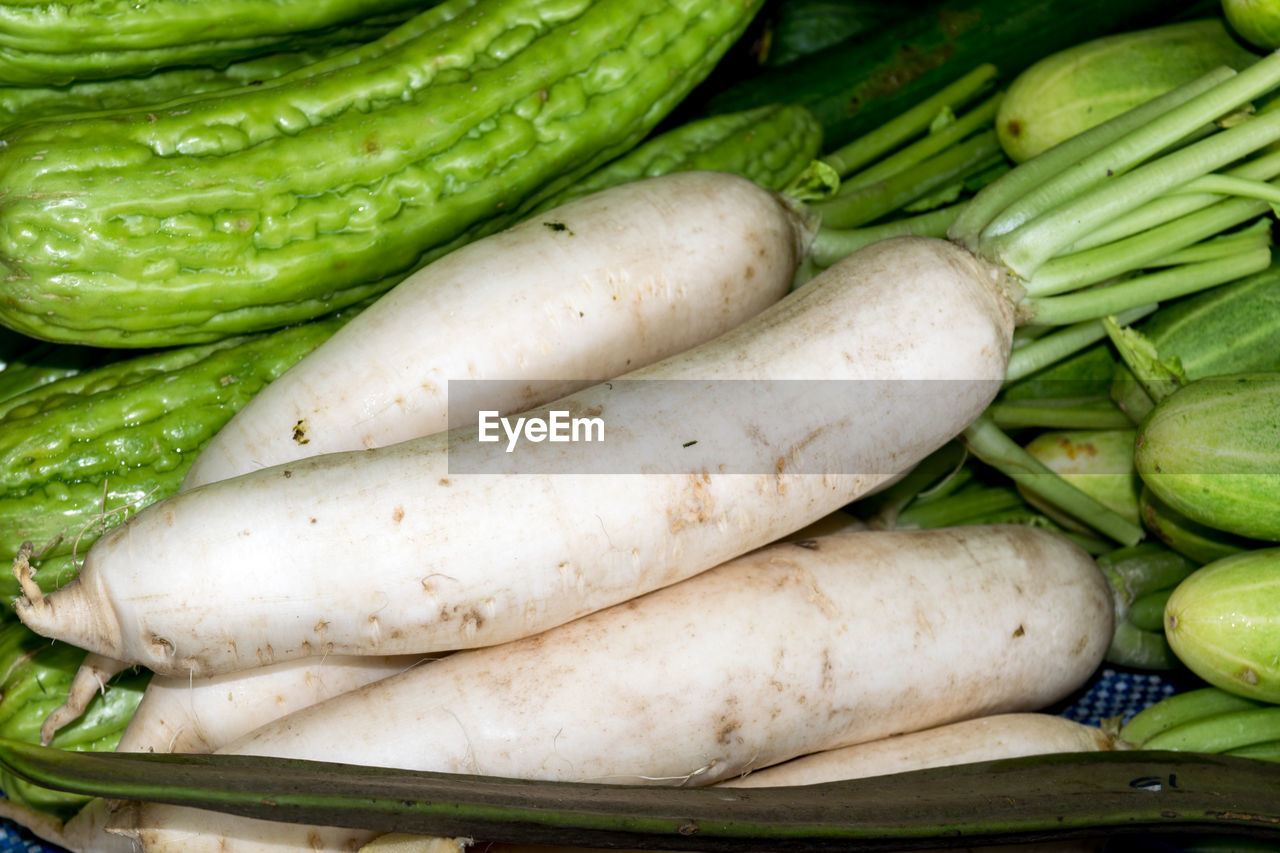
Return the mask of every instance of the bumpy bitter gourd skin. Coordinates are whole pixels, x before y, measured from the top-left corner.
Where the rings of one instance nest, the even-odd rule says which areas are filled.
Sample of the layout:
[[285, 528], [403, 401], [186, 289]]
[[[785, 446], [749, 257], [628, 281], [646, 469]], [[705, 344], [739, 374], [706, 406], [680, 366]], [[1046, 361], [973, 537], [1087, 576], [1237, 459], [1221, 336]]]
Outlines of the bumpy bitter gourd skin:
[[289, 75], [255, 88], [168, 104], [165, 108], [23, 124], [7, 136], [0, 158], [0, 322], [39, 338], [105, 346], [155, 346], [200, 342], [306, 319], [387, 289], [433, 251], [441, 252], [521, 203], [535, 203], [635, 146], [711, 67], [747, 25], [761, 0], [672, 0], [660, 4], [609, 0], [448, 0], [387, 35], [396, 44], [371, 43], [331, 71]]
[[275, 50], [349, 39], [342, 30], [368, 17], [431, 5], [431, 0], [219, 0], [215, 3], [178, 0], [7, 0], [0, 4], [0, 84], [64, 85], [77, 80], [111, 78], [145, 73], [160, 68], [183, 65], [215, 65]]
[[[139, 509], [176, 491], [199, 450], [252, 396], [330, 336], [356, 312], [352, 310], [268, 333], [234, 337], [211, 343], [142, 354], [81, 372], [0, 402], [0, 554], [8, 565], [26, 540], [39, 552], [32, 562], [48, 585], [59, 586], [75, 577], [77, 560], [100, 534]], [[6, 608], [19, 592], [15, 579], [7, 572], [0, 574], [0, 599]]]
[[0, 85], [0, 128], [6, 128], [21, 122], [51, 116], [98, 110], [134, 108], [146, 105], [158, 105], [174, 99], [260, 84], [319, 61], [356, 48], [383, 35], [406, 19], [404, 12], [370, 18], [343, 29], [341, 40], [312, 45], [250, 57], [224, 66], [185, 66], [160, 69], [145, 75], [81, 81], [65, 85]]
[[820, 153], [822, 137], [819, 123], [806, 108], [798, 105], [768, 105], [758, 108], [699, 119], [676, 127], [653, 138], [539, 204], [536, 212], [545, 211], [586, 195], [631, 181], [682, 171], [709, 170], [730, 172], [749, 179], [767, 189], [780, 191]]

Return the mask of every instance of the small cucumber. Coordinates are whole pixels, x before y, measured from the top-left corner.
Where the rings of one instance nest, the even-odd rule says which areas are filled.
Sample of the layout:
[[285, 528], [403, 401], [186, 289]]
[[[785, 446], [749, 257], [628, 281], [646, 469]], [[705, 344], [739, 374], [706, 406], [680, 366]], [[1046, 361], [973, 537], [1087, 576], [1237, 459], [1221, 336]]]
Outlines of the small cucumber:
[[1280, 5], [1272, 0], [1222, 0], [1222, 8], [1227, 22], [1240, 37], [1256, 47], [1265, 50], [1280, 48]]
[[1228, 557], [1200, 568], [1175, 588], [1165, 608], [1165, 632], [1172, 648], [1186, 666], [1210, 684], [1239, 695], [1272, 703], [1280, 702], [1280, 548], [1265, 548]]
[[1259, 58], [1234, 40], [1219, 19], [1206, 19], [1101, 37], [1050, 55], [1028, 68], [1012, 82], [1000, 106], [996, 126], [1003, 149], [1014, 162], [1022, 162], [1072, 136], [1225, 64], [1239, 70]]
[[1165, 503], [1194, 521], [1234, 534], [1272, 541], [1280, 540], [1280, 413], [1280, 372], [1264, 372], [1205, 378], [1191, 382], [1160, 402], [1142, 423], [1135, 446], [1135, 465], [1144, 483]]
[[1152, 493], [1148, 487], [1143, 486], [1140, 495], [1140, 509], [1143, 526], [1158, 539], [1175, 551], [1202, 565], [1257, 547], [1265, 547], [1270, 543], [1238, 536], [1197, 523], [1171, 508]]
[[[1140, 523], [1138, 500], [1139, 485], [1131, 462], [1136, 431], [1125, 429], [1105, 430], [1065, 430], [1040, 433], [1026, 445], [1027, 452], [1079, 489], [1136, 525]], [[1025, 491], [1022, 496], [1031, 504], [1070, 529], [1083, 529], [1080, 523]]]

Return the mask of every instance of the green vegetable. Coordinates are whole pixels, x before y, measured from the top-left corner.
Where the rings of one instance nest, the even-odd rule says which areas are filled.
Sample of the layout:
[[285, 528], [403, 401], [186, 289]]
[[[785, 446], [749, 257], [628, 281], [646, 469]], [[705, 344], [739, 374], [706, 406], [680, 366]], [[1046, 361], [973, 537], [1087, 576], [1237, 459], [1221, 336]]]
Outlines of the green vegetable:
[[223, 66], [186, 66], [161, 69], [145, 75], [82, 81], [60, 86], [48, 85], [0, 86], [0, 128], [37, 118], [96, 110], [118, 109], [163, 103], [173, 99], [262, 83], [329, 57], [351, 50], [363, 43], [378, 38], [407, 17], [405, 12], [394, 15], [378, 16], [343, 29], [344, 40], [256, 56]]
[[[1136, 525], [1140, 523], [1138, 500], [1139, 482], [1135, 476], [1132, 460], [1135, 431], [1127, 429], [1106, 429], [1102, 430], [1061, 430], [1042, 432], [1025, 445], [1027, 452], [1071, 484]], [[1067, 517], [1032, 494], [1023, 494], [1030, 503], [1068, 527], [1078, 527], [1081, 522]]]
[[1081, 43], [1042, 58], [1010, 83], [995, 123], [1004, 152], [1017, 163], [1024, 161], [1059, 142], [1222, 65], [1240, 69], [1258, 58], [1231, 38], [1220, 19], [1206, 19], [1105, 36]]
[[730, 172], [743, 176], [769, 189], [781, 190], [816, 157], [821, 146], [821, 130], [807, 109], [792, 105], [768, 105], [743, 112], [711, 117], [689, 122], [658, 135], [538, 204], [530, 214], [551, 209], [577, 198], [631, 181], [673, 172], [705, 169]]
[[1237, 34], [1256, 47], [1266, 50], [1274, 49], [1280, 47], [1280, 6], [1271, 0], [1223, 0], [1221, 5], [1227, 21]]
[[1196, 569], [1196, 565], [1180, 554], [1154, 542], [1143, 542], [1136, 545], [1113, 550], [1097, 556], [1097, 564], [1108, 578], [1116, 594], [1116, 629], [1106, 656], [1107, 662], [1132, 668], [1165, 670], [1176, 668], [1178, 661], [1163, 634], [1163, 610], [1158, 613], [1153, 625], [1142, 611]]
[[1174, 550], [1201, 564], [1207, 564], [1228, 556], [1258, 547], [1265, 547], [1271, 543], [1239, 536], [1195, 522], [1166, 504], [1151, 492], [1150, 488], [1144, 485], [1139, 497], [1143, 526], [1155, 536]]
[[1186, 666], [1206, 681], [1222, 689], [1252, 699], [1275, 703], [1280, 702], [1280, 548], [1268, 548], [1231, 556], [1202, 567], [1177, 586], [1165, 608], [1165, 631], [1171, 647]]
[[0, 741], [0, 762], [46, 784], [106, 796], [195, 806], [260, 819], [347, 826], [448, 837], [463, 836], [502, 842], [599, 847], [643, 847], [714, 851], [784, 851], [937, 846], [974, 843], [1042, 842], [1061, 833], [1069, 837], [1152, 831], [1204, 831], [1273, 838], [1277, 821], [1277, 767], [1268, 763], [1223, 756], [1110, 751], [1029, 756], [836, 782], [736, 791], [726, 788], [550, 782], [434, 773], [241, 755], [182, 756], [153, 753], [73, 754], [12, 741]]
[[1264, 703], [1209, 686], [1174, 694], [1159, 701], [1134, 715], [1119, 731], [1119, 740], [1140, 749], [1153, 738], [1188, 722], [1205, 720], [1218, 715], [1262, 707]]
[[24, 124], [10, 131], [0, 156], [0, 180], [7, 201], [0, 217], [0, 321], [35, 337], [116, 347], [196, 343], [307, 319], [383, 291], [428, 258], [515, 221], [528, 209], [637, 144], [710, 68], [747, 25], [760, 2], [664, 5], [656, 11], [630, 0], [448, 0], [368, 45], [261, 85], [171, 103], [163, 109], [100, 113]]
[[1164, 305], [1137, 327], [1163, 358], [1176, 358], [1189, 380], [1225, 374], [1280, 370], [1280, 263], [1262, 272]]
[[1263, 372], [1199, 379], [1185, 386], [1157, 405], [1141, 426], [1135, 449], [1135, 464], [1141, 479], [1158, 498], [1193, 521], [1234, 534], [1272, 541], [1280, 540], [1280, 391], [1280, 373]]
[[363, 32], [363, 20], [389, 13], [407, 12], [422, 4], [410, 0], [236, 0], [215, 4], [164, 0], [127, 4], [114, 3], [109, 0], [66, 0], [57, 4], [14, 1], [0, 4], [0, 84], [63, 85], [82, 79], [101, 79], [141, 74], [162, 67], [182, 65], [218, 65], [264, 52], [353, 40], [351, 35]]
[[787, 0], [777, 4], [767, 21], [760, 50], [762, 64], [769, 66], [784, 65], [838, 43], [855, 38], [869, 38], [879, 29], [897, 24], [910, 15], [927, 11], [927, 3], [885, 3], [880, 0]]
[[711, 95], [705, 106], [711, 112], [733, 112], [772, 102], [800, 103], [810, 108], [821, 123], [828, 148], [834, 148], [872, 130], [980, 63], [993, 63], [1008, 80], [1042, 57], [1090, 38], [1169, 20], [1190, 2], [1108, 2], [1101, 0], [1043, 0], [1032, 4], [1019, 0], [946, 0], [880, 30], [870, 39], [857, 36], [784, 66], [751, 75]]
[[[10, 561], [24, 541], [32, 542], [37, 553], [33, 563], [48, 584], [60, 586], [76, 575], [77, 559], [100, 534], [142, 507], [175, 491], [196, 454], [221, 426], [259, 390], [338, 329], [352, 312], [255, 336], [232, 337], [215, 343], [146, 353], [50, 382], [0, 403], [0, 552]], [[19, 593], [16, 581], [8, 571], [0, 576], [0, 593], [6, 605]]]
[[[0, 737], [33, 744], [40, 744], [42, 723], [47, 715], [65, 701], [72, 681], [87, 653], [71, 645], [50, 641], [32, 632], [7, 613], [0, 621], [0, 726]], [[85, 714], [59, 731], [50, 744], [56, 748], [83, 751], [110, 751], [114, 749], [134, 711], [150, 678], [150, 672], [125, 672], [109, 682], [91, 701]], [[66, 818], [75, 813], [88, 799], [84, 796], [64, 793], [40, 787], [0, 768], [0, 789], [7, 798], [42, 812]]]

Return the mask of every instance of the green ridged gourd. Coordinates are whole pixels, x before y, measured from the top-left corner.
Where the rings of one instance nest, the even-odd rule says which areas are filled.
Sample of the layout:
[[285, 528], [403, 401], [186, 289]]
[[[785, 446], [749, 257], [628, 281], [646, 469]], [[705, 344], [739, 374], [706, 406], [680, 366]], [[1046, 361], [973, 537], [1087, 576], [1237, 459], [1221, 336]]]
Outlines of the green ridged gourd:
[[34, 337], [114, 348], [198, 343], [304, 320], [383, 291], [431, 257], [509, 224], [538, 202], [634, 147], [709, 70], [746, 27], [761, 1], [688, 0], [652, 4], [623, 0], [450, 0], [417, 16], [376, 42], [261, 85], [137, 111], [109, 112], [24, 124], [0, 139], [0, 322]]

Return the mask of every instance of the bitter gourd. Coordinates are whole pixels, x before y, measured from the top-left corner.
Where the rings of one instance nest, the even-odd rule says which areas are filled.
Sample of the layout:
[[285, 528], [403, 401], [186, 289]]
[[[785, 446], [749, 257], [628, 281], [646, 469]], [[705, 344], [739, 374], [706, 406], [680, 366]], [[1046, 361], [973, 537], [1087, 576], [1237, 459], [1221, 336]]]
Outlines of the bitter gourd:
[[[73, 679], [86, 654], [84, 650], [37, 635], [8, 613], [0, 614], [0, 736], [32, 744], [40, 743], [42, 725], [47, 715], [65, 701]], [[129, 670], [111, 679], [91, 701], [84, 714], [58, 731], [50, 745], [77, 751], [113, 751], [140, 701], [151, 674], [144, 670]], [[37, 786], [0, 767], [0, 788], [6, 798], [65, 820], [78, 811], [89, 798]]]
[[80, 81], [65, 85], [0, 86], [0, 129], [25, 121], [44, 117], [99, 110], [118, 109], [159, 104], [178, 98], [260, 84], [319, 61], [353, 49], [380, 37], [405, 20], [403, 13], [375, 17], [344, 28], [342, 41], [260, 55], [237, 61], [223, 67], [205, 66], [186, 66], [161, 69], [146, 75]]
[[[256, 392], [322, 342], [356, 312], [354, 308], [329, 317], [267, 333], [233, 337], [212, 343], [145, 353], [90, 369], [0, 402], [0, 553], [11, 562], [24, 541], [30, 541], [37, 553], [32, 562], [44, 582], [56, 587], [70, 580], [77, 570], [76, 561], [100, 534], [144, 506], [176, 491], [196, 453]], [[0, 596], [7, 605], [19, 591], [9, 572], [0, 573]]]
[[77, 80], [110, 78], [141, 74], [169, 66], [218, 65], [258, 54], [352, 40], [351, 31], [358, 32], [369, 17], [420, 10], [431, 3], [427, 0], [221, 0], [217, 3], [168, 0], [123, 3], [118, 0], [6, 0], [0, 4], [0, 84], [64, 85]]
[[710, 170], [730, 172], [747, 178], [768, 189], [781, 190], [817, 156], [821, 147], [821, 129], [810, 112], [800, 105], [767, 105], [755, 109], [692, 121], [656, 136], [537, 205], [535, 212], [545, 211], [586, 195], [628, 182], [679, 171]]
[[762, 1], [689, 0], [649, 4], [626, 0], [447, 0], [370, 45], [341, 56], [332, 71], [316, 74], [314, 65], [258, 87], [170, 103], [165, 108], [24, 123], [7, 135], [0, 157], [0, 267], [0, 322], [36, 338], [118, 347], [190, 344], [300, 321], [386, 290], [429, 255], [524, 202], [535, 204], [635, 146], [710, 69], [749, 23]]

